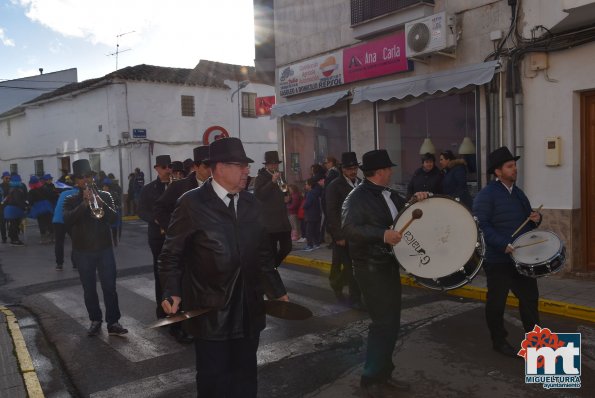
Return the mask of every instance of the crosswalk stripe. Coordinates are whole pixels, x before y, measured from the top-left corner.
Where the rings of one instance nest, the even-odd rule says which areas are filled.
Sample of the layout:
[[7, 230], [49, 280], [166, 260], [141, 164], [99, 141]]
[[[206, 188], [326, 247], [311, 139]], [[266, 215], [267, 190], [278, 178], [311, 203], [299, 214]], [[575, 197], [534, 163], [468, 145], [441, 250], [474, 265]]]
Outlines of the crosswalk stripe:
[[167, 392], [195, 383], [195, 378], [196, 372], [194, 368], [183, 368], [138, 380], [110, 388], [106, 390], [97, 392], [90, 394], [90, 398], [109, 398], [119, 396], [123, 396], [129, 398], [148, 398], [165, 396]]
[[149, 274], [144, 275], [136, 276], [118, 279], [117, 284], [119, 286], [121, 286], [128, 290], [133, 292], [136, 294], [153, 302], [155, 301], [155, 286], [154, 279], [153, 275]]
[[[109, 336], [104, 329], [97, 337], [103, 341], [131, 362], [138, 362], [149, 359], [175, 353], [186, 349], [182, 345], [178, 344], [154, 329], [147, 329], [146, 325], [123, 312], [120, 323], [130, 331], [125, 337]], [[83, 296], [82, 287], [78, 286], [58, 291], [48, 292], [42, 294], [43, 296], [85, 328], [89, 327], [90, 322], [85, 308], [83, 304]]]

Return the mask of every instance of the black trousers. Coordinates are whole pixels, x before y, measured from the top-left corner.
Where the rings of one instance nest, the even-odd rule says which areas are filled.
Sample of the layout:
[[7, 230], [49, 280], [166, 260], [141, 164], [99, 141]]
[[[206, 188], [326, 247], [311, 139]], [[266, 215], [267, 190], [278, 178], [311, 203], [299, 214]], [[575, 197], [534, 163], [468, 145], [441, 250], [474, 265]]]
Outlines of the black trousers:
[[19, 219], [15, 219], [7, 220], [8, 226], [8, 234], [11, 241], [14, 242], [19, 240], [19, 233], [20, 225], [22, 220], [20, 217]]
[[[54, 247], [56, 262], [57, 265], [62, 265], [64, 262], [64, 246], [65, 238], [67, 231], [64, 223], [53, 223], [54, 233]], [[71, 260], [74, 266], [73, 257], [71, 253]]]
[[506, 263], [484, 263], [484, 268], [487, 278], [487, 286], [488, 288], [485, 312], [487, 323], [493, 343], [499, 343], [506, 338], [508, 334], [504, 326], [503, 318], [505, 309], [506, 301], [509, 291], [512, 291], [519, 301], [519, 310], [524, 329], [526, 333], [531, 331], [537, 323], [539, 325], [538, 301], [539, 293], [536, 279], [524, 276], [518, 273], [513, 263], [510, 262]]
[[269, 240], [271, 245], [271, 249], [274, 254], [275, 258], [275, 263], [277, 267], [279, 266], [292, 249], [291, 230], [287, 231], [273, 233], [269, 233]]
[[37, 219], [38, 223], [38, 227], [40, 232], [40, 234], [43, 238], [43, 235], [47, 234], [51, 235], [53, 229], [52, 228], [52, 214], [50, 213], [44, 213], [46, 214], [39, 215]]
[[163, 293], [160, 280], [158, 269], [157, 261], [162, 249], [164, 239], [149, 239], [149, 245], [152, 253], [153, 259], [153, 266], [155, 285], [156, 309], [156, 314], [157, 318], [162, 318], [166, 316], [166, 315], [161, 306], [161, 303], [163, 299]]
[[351, 257], [349, 255], [347, 246], [339, 246], [334, 241], [332, 251], [332, 260], [329, 278], [330, 285], [334, 291], [341, 292], [344, 286], [348, 286], [349, 290], [349, 295], [350, 301], [355, 302], [361, 301], [361, 292], [358, 284], [354, 277]]
[[3, 208], [4, 207], [0, 206], [0, 231], [1, 237], [4, 242], [7, 240], [7, 234], [6, 221], [4, 218], [3, 212]]
[[257, 359], [256, 354], [259, 342], [259, 336], [250, 338], [243, 338], [221, 341], [214, 341], [199, 339], [195, 339], [196, 365], [197, 373], [196, 377], [198, 397], [203, 398], [257, 398]]
[[380, 383], [390, 378], [394, 367], [392, 360], [393, 351], [398, 337], [400, 326], [401, 302], [401, 281], [398, 266], [395, 261], [381, 266], [373, 266], [354, 264], [355, 278], [359, 284], [372, 321], [369, 327], [367, 349], [361, 384], [368, 385]]

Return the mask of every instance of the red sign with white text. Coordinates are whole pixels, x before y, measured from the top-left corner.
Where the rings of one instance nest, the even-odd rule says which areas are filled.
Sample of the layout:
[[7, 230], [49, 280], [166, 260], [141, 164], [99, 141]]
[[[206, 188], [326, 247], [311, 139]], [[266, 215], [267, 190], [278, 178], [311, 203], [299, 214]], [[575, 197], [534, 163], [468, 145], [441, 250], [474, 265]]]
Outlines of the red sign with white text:
[[405, 34], [403, 30], [392, 35], [349, 48], [343, 50], [343, 58], [344, 82], [347, 83], [395, 73], [413, 70], [413, 63], [408, 61], [406, 57]]

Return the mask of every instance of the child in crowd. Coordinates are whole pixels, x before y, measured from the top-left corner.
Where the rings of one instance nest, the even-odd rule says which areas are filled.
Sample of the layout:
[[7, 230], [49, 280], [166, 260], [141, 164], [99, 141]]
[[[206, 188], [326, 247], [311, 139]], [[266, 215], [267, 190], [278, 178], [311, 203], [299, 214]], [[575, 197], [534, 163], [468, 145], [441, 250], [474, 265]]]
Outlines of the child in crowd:
[[300, 229], [298, 217], [298, 212], [300, 207], [302, 203], [302, 199], [301, 194], [298, 187], [293, 184], [288, 184], [289, 196], [289, 201], [286, 206], [287, 206], [288, 214], [289, 221], [291, 225], [291, 235], [292, 241], [297, 241], [300, 237]]

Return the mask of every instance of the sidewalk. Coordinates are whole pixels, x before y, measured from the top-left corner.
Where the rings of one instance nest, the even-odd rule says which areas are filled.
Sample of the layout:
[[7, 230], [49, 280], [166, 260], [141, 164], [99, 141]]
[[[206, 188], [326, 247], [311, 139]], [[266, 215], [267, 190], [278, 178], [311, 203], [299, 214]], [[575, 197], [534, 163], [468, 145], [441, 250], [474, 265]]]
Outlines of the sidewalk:
[[[576, 279], [562, 276], [558, 273], [551, 276], [539, 278], [538, 283], [540, 295], [539, 306], [540, 312], [589, 321], [595, 323], [595, 281], [586, 279]], [[315, 268], [327, 273], [330, 271], [332, 251], [324, 244], [318, 249], [308, 252], [301, 251], [306, 244], [293, 242], [294, 249], [284, 261], [290, 264]], [[481, 269], [475, 278], [468, 284], [460, 288], [448, 291], [445, 294], [485, 301], [487, 292], [485, 275]], [[417, 284], [412, 277], [402, 271], [401, 280], [404, 285], [414, 286], [423, 289], [431, 290]], [[518, 307], [518, 300], [510, 293], [507, 304]]]

